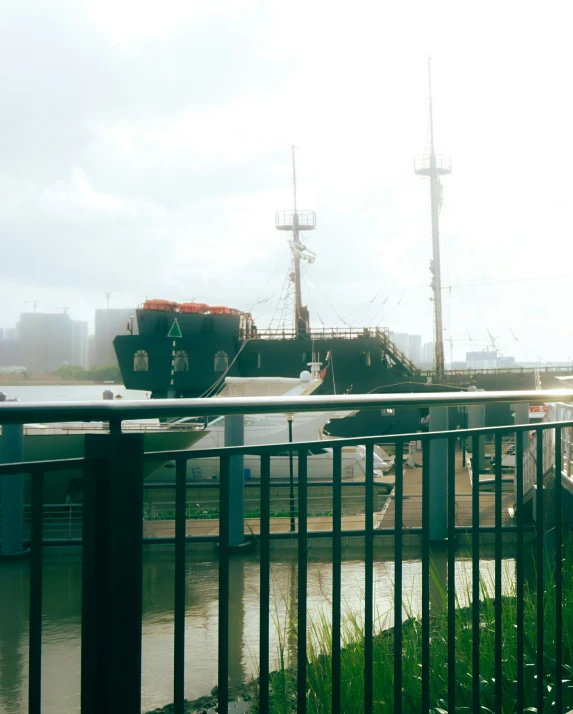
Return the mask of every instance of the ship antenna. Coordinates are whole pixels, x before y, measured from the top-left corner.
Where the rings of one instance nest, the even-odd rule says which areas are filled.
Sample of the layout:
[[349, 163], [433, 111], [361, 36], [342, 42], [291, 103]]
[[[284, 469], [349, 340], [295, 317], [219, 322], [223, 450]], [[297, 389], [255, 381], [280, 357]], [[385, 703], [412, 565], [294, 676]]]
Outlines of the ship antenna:
[[442, 189], [439, 176], [451, 173], [451, 161], [449, 157], [436, 157], [434, 141], [432, 89], [431, 78], [431, 56], [428, 60], [430, 142], [430, 154], [418, 158], [415, 162], [415, 172], [419, 175], [430, 177], [430, 187], [433, 255], [431, 264], [433, 299], [434, 303], [435, 351], [435, 365], [436, 377], [439, 381], [444, 378], [445, 366], [443, 328], [441, 271], [439, 229], [439, 216], [442, 200]]
[[294, 318], [296, 337], [303, 337], [309, 332], [309, 317], [307, 307], [302, 305], [301, 274], [300, 260], [305, 260], [310, 263], [314, 262], [315, 256], [300, 240], [300, 231], [307, 230], [314, 230], [316, 226], [316, 219], [314, 211], [305, 211], [299, 212], [297, 206], [296, 168], [295, 152], [296, 147], [292, 145], [293, 199], [294, 204], [293, 211], [285, 211], [276, 213], [276, 229], [292, 232], [292, 239], [290, 245], [293, 261], [293, 277], [295, 296], [295, 303]]

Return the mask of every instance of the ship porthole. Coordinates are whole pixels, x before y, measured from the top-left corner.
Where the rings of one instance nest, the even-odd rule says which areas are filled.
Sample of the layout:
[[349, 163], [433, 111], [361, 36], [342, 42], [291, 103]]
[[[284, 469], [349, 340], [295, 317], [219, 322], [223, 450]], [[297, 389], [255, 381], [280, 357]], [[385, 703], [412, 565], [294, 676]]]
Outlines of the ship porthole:
[[188, 355], [185, 350], [180, 350], [175, 352], [174, 359], [174, 372], [187, 372], [189, 369], [189, 362]]
[[149, 365], [149, 360], [148, 353], [144, 350], [138, 350], [134, 355], [134, 371], [138, 372], [141, 371], [148, 371]]
[[214, 372], [223, 372], [227, 370], [228, 366], [228, 356], [226, 352], [222, 350], [220, 350], [215, 353], [214, 358]]

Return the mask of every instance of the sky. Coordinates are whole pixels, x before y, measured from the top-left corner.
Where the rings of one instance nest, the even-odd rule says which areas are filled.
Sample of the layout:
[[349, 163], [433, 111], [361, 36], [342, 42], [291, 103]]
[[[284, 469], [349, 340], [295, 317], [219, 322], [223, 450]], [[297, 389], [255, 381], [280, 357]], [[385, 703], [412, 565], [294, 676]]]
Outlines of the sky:
[[428, 180], [414, 175], [414, 157], [428, 150], [428, 59], [431, 55], [436, 151], [452, 157], [452, 175], [444, 177], [441, 239], [446, 356], [462, 360], [466, 350], [484, 348], [493, 341], [502, 352], [522, 360], [570, 360], [573, 356], [573, 326], [570, 309], [573, 170], [570, 11], [566, 2], [522, 3], [274, 1], [238, 0], [49, 0], [23, 0], [4, 4], [0, 18], [0, 88], [0, 327], [13, 326], [22, 311], [58, 312], [66, 306], [72, 318], [93, 321], [93, 309], [106, 307], [106, 291], [112, 307], [132, 307], [151, 297], [252, 309], [259, 328], [280, 324], [287, 316], [280, 302], [290, 267], [286, 234], [275, 230], [275, 211], [293, 208], [291, 145], [297, 146], [298, 207], [317, 211], [317, 231], [304, 236], [317, 261], [303, 270], [303, 301], [309, 305], [312, 326], [378, 325], [432, 339], [433, 321], [430, 282], [431, 234]]

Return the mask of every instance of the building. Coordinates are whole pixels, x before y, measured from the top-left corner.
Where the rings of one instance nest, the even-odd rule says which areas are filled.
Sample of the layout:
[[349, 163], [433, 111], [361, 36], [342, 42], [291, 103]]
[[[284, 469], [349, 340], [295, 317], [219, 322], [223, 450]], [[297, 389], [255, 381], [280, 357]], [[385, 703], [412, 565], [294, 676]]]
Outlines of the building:
[[398, 349], [408, 357], [409, 347], [409, 335], [406, 333], [399, 333], [393, 332], [391, 335], [391, 339]]
[[[124, 309], [98, 309], [95, 313], [95, 337], [94, 354], [95, 366], [117, 366], [117, 361], [113, 345], [114, 338], [118, 335], [124, 335], [129, 333], [127, 326], [132, 324], [132, 317], [135, 313], [134, 309], [122, 308]], [[136, 331], [136, 321], [133, 319], [134, 327], [134, 335]]]
[[479, 351], [466, 352], [466, 369], [493, 369], [506, 368], [515, 366], [515, 358], [511, 356], [504, 356], [500, 354], [495, 350], [483, 350]]
[[19, 326], [20, 344], [20, 360], [27, 370], [34, 372], [54, 371], [63, 365], [70, 364], [72, 357], [72, 321], [67, 313], [60, 314], [40, 313], [21, 313]]
[[14, 328], [0, 328], [0, 367], [10, 367], [18, 365], [21, 365], [20, 352], [20, 344]]
[[408, 351], [407, 355], [412, 362], [418, 366], [422, 363], [422, 335], [409, 335]]
[[95, 335], [90, 335], [88, 338], [88, 344], [87, 348], [88, 352], [88, 368], [92, 369], [95, 365]]
[[427, 364], [433, 365], [435, 356], [435, 344], [433, 341], [431, 342], [424, 343], [422, 350], [422, 363]]
[[79, 366], [85, 369], [88, 369], [88, 323], [81, 321], [72, 321], [72, 347], [71, 364], [75, 366]]

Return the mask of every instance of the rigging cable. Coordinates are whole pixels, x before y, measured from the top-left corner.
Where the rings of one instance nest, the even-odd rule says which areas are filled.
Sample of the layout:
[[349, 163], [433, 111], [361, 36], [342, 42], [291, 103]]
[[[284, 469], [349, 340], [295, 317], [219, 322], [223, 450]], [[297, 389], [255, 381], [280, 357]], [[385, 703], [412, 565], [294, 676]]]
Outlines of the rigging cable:
[[[259, 295], [264, 294], [264, 292], [280, 266], [291, 247], [287, 247], [283, 254], [281, 256], [278, 262], [269, 276], [265, 284], [259, 293]], [[251, 308], [246, 311], [251, 312], [254, 307], [261, 302], [264, 302], [268, 299], [261, 300], [260, 298], [253, 303]]]
[[204, 393], [200, 395], [200, 398], [209, 397], [216, 391], [220, 384], [225, 378], [229, 371], [232, 367], [248, 342], [253, 338], [248, 338], [243, 341], [243, 343], [232, 361], [227, 367], [225, 371], [222, 374]]

